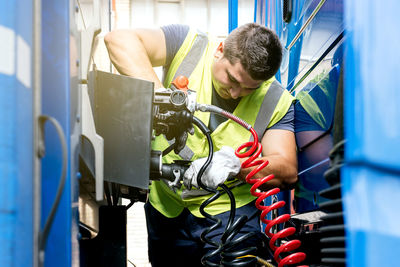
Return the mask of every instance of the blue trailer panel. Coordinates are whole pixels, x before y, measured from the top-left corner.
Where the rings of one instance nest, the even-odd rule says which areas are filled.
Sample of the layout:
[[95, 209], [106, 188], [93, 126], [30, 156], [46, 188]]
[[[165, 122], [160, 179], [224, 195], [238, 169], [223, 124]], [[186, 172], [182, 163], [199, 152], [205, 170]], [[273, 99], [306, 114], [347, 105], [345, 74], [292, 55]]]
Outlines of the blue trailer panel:
[[0, 48], [0, 266], [31, 266], [33, 262], [33, 158], [32, 83], [32, 2], [24, 0], [0, 2], [0, 37], [1, 41]]
[[400, 3], [394, 0], [382, 2], [357, 0], [355, 1], [346, 1], [345, 12], [345, 18], [347, 33], [347, 40], [346, 44], [347, 54], [345, 68], [346, 72], [345, 87], [345, 121], [346, 137], [348, 141], [345, 151], [345, 156], [348, 166], [343, 172], [343, 184], [344, 206], [348, 244], [348, 260], [349, 266], [398, 266], [398, 256], [400, 249], [399, 215], [397, 211], [400, 188], [400, 127], [398, 121], [400, 113], [400, 92], [398, 88], [400, 83], [399, 68], [400, 56], [397, 49], [400, 39], [398, 28], [400, 19], [398, 13]]
[[[79, 248], [77, 244], [78, 234], [78, 191], [76, 178], [77, 174], [77, 144], [72, 142], [72, 130], [76, 117], [78, 88], [77, 83], [77, 71], [73, 71], [76, 67], [78, 54], [69, 52], [76, 50], [70, 47], [76, 45], [76, 38], [73, 25], [76, 23], [70, 19], [72, 7], [75, 2], [66, 0], [60, 1], [42, 0], [42, 7], [42, 109], [42, 113], [56, 119], [62, 127], [68, 150], [67, 167], [65, 187], [49, 235], [45, 252], [45, 266], [71, 266], [79, 263]], [[45, 139], [46, 153], [42, 161], [42, 228], [49, 215], [49, 212], [54, 202], [60, 180], [63, 156], [60, 139], [53, 125], [46, 123], [45, 128]], [[71, 96], [75, 101], [71, 104]], [[71, 150], [74, 156], [71, 156]]]

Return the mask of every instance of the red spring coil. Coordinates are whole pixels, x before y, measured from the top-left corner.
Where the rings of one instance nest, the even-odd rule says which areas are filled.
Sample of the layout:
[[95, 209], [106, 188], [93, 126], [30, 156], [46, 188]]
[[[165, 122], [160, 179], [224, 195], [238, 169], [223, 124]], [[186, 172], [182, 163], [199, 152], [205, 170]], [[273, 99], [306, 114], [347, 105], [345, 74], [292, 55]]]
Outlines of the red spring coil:
[[[252, 179], [253, 176], [267, 166], [269, 162], [261, 159], [257, 159], [262, 151], [262, 145], [258, 141], [258, 135], [253, 128], [249, 129], [253, 136], [253, 142], [246, 142], [236, 149], [235, 154], [240, 158], [250, 157], [242, 163], [242, 168], [258, 166], [246, 176], [246, 182], [252, 184], [251, 191], [251, 195], [258, 197], [255, 204], [258, 209], [262, 211], [260, 218], [262, 222], [266, 224], [265, 233], [270, 239], [269, 245], [274, 253], [274, 260], [278, 263], [278, 267], [283, 267], [284, 265], [295, 264], [302, 262], [306, 258], [306, 254], [302, 252], [297, 252], [283, 258], [279, 255], [284, 252], [290, 252], [300, 247], [301, 243], [299, 240], [292, 240], [280, 246], [275, 246], [275, 242], [279, 239], [285, 238], [295, 233], [296, 229], [293, 227], [289, 227], [274, 234], [269, 231], [275, 225], [281, 224], [288, 221], [290, 218], [290, 214], [283, 214], [272, 220], [267, 220], [266, 218], [267, 214], [273, 210], [281, 208], [285, 205], [285, 201], [279, 201], [269, 206], [261, 205], [264, 199], [280, 192], [280, 188], [275, 188], [265, 192], [256, 192], [256, 189], [260, 187], [263, 184], [273, 179], [275, 175], [271, 174], [260, 179]], [[241, 151], [246, 148], [250, 148], [248, 151], [241, 153]], [[306, 267], [305, 265], [298, 267]]]

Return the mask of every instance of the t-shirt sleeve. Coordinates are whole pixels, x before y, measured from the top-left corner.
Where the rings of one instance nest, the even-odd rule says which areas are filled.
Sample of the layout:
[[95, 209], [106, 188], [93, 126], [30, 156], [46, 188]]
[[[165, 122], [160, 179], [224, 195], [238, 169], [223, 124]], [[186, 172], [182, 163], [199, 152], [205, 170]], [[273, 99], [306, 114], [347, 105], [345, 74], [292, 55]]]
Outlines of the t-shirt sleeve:
[[279, 129], [288, 130], [292, 132], [294, 132], [294, 118], [295, 114], [294, 110], [294, 106], [292, 103], [288, 111], [284, 117], [279, 121], [271, 127], [266, 130], [273, 129]]
[[172, 61], [185, 39], [189, 31], [189, 26], [187, 25], [176, 24], [172, 24], [170, 25], [162, 26], [161, 29], [163, 30], [165, 38], [166, 46], [166, 62], [165, 67], [168, 68]]

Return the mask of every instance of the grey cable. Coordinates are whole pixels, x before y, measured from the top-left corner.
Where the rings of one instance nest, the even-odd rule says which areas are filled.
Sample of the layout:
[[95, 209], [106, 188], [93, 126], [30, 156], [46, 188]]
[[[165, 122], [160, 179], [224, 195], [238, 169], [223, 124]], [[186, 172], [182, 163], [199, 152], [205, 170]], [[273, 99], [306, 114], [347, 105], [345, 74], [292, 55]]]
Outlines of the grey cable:
[[67, 148], [65, 136], [62, 128], [58, 121], [52, 117], [44, 115], [39, 116], [39, 123], [41, 130], [43, 143], [42, 144], [42, 148], [39, 155], [42, 159], [45, 153], [44, 140], [44, 126], [46, 121], [50, 121], [54, 125], [59, 136], [62, 148], [62, 167], [61, 176], [58, 187], [55, 199], [43, 229], [39, 236], [39, 266], [44, 266], [44, 254], [49, 233], [61, 198], [64, 188], [66, 179], [67, 159]]

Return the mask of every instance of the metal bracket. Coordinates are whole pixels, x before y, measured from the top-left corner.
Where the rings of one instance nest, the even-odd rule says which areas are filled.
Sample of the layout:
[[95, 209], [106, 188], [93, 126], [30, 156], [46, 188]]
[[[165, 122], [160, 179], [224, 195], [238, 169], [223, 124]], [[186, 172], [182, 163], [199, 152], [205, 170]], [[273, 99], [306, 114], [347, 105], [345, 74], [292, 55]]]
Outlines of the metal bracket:
[[80, 87], [82, 103], [82, 136], [84, 136], [90, 141], [93, 146], [95, 157], [95, 178], [96, 196], [96, 200], [99, 201], [103, 200], [103, 192], [104, 170], [104, 141], [102, 137], [96, 133], [95, 125], [90, 102], [87, 85], [85, 84], [81, 84]]
[[[90, 66], [90, 62], [93, 57], [95, 39], [97, 35], [101, 32], [101, 22], [100, 15], [101, 11], [100, 6], [100, 0], [93, 0], [93, 16], [91, 25], [86, 28], [85, 30], [80, 32], [81, 36], [81, 62], [82, 62], [80, 70], [81, 70], [81, 79], [87, 80], [87, 76], [89, 71]], [[88, 56], [82, 56], [86, 54]]]

